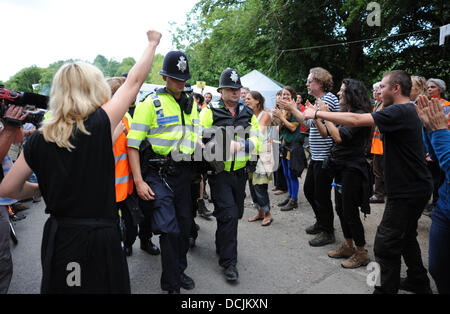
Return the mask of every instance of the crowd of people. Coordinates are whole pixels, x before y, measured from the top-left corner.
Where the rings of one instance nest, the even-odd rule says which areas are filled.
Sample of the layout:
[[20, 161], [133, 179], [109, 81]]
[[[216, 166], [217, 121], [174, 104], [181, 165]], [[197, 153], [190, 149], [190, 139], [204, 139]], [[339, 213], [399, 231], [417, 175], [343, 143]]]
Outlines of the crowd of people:
[[[450, 102], [445, 100], [446, 83], [440, 79], [411, 76], [400, 70], [389, 71], [373, 87], [373, 99], [362, 82], [354, 79], [344, 79], [337, 94], [333, 95], [334, 83], [332, 73], [320, 67], [311, 69], [305, 85], [309, 94], [306, 100], [290, 86], [280, 89], [273, 110], [266, 109], [266, 101], [260, 92], [243, 87], [237, 70], [229, 67], [222, 72], [219, 82], [220, 101], [214, 103], [212, 94], [195, 94], [185, 84], [191, 77], [187, 56], [181, 50], [167, 53], [160, 73], [166, 84], [165, 88], [156, 89], [135, 106], [136, 95], [149, 74], [161, 34], [155, 31], [148, 31], [148, 44], [142, 57], [126, 76], [106, 79], [95, 66], [80, 62], [67, 63], [56, 73], [51, 91], [48, 115], [38, 130], [20, 125], [26, 117], [19, 106], [10, 106], [4, 117], [0, 135], [0, 157], [3, 167], [0, 191], [0, 293], [7, 293], [11, 279], [12, 263], [9, 242], [8, 206], [22, 199], [43, 197], [49, 217], [44, 227], [42, 243], [42, 293], [131, 293], [127, 259], [138, 236], [141, 249], [153, 255], [162, 255], [161, 289], [172, 295], [195, 288], [195, 280], [187, 275], [187, 251], [195, 245], [199, 226], [194, 222], [197, 214], [209, 221], [213, 215], [216, 221], [215, 246], [219, 264], [227, 281], [238, 281], [238, 222], [243, 217], [247, 183], [255, 212], [248, 220], [269, 228], [273, 221], [269, 187], [273, 179], [274, 194], [287, 196], [278, 206], [280, 211], [291, 211], [299, 207], [301, 178], [305, 170], [303, 193], [317, 221], [304, 231], [313, 237], [308, 241], [311, 247], [320, 247], [335, 243], [334, 212], [338, 215], [345, 243], [327, 253], [330, 258], [343, 258], [342, 267], [351, 269], [367, 265], [372, 259], [366, 248], [367, 241], [361, 216], [370, 214], [370, 203], [385, 203], [385, 210], [374, 240], [374, 259], [381, 268], [381, 283], [373, 293], [397, 293], [399, 289], [420, 293], [431, 293], [429, 272], [435, 281], [439, 293], [450, 293], [449, 248], [450, 212], [449, 204], [450, 160]], [[432, 223], [430, 234], [428, 271], [424, 266], [417, 238], [418, 220], [425, 211], [431, 213]], [[82, 285], [67, 285], [67, 265], [75, 262], [80, 264]], [[8, 154], [11, 144], [16, 140], [19, 131], [28, 137], [14, 165]], [[402, 256], [408, 269], [406, 278], [399, 278]], [[209, 198], [215, 207], [212, 212], [206, 206], [204, 200]], [[160, 249], [150, 239], [159, 234]], [[203, 158], [194, 158], [199, 149]], [[210, 196], [205, 192], [209, 184]], [[332, 199], [334, 185], [334, 209]]]

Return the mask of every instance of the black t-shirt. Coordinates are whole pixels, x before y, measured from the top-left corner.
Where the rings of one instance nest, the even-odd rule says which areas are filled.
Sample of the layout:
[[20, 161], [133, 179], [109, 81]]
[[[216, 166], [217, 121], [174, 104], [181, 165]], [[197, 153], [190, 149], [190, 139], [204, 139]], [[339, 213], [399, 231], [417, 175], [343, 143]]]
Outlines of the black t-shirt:
[[112, 143], [110, 121], [105, 111], [100, 107], [84, 121], [85, 126], [91, 135], [87, 135], [76, 130], [70, 141], [75, 148], [70, 153], [67, 149], [58, 147], [55, 143], [46, 142], [40, 131], [33, 134], [24, 146], [24, 156], [27, 163], [37, 176], [42, 195], [47, 205], [46, 212], [59, 217], [82, 218], [117, 218], [117, 211], [115, 201], [115, 181], [113, 148]]
[[389, 106], [378, 112], [372, 113], [375, 123], [383, 135], [384, 153], [384, 168], [385, 184], [388, 198], [405, 198], [430, 194], [432, 190], [432, 183], [431, 176], [427, 168], [425, 159], [426, 155], [423, 142], [422, 133], [423, 126], [418, 116], [412, 103], [405, 104], [397, 104]]
[[[363, 158], [365, 153], [366, 148], [371, 130], [371, 127], [359, 127], [339, 126], [339, 132], [342, 142], [334, 145], [331, 151], [331, 156], [333, 160], [340, 163], [351, 162], [352, 160], [359, 159]], [[355, 113], [364, 113], [363, 111], [359, 111]]]

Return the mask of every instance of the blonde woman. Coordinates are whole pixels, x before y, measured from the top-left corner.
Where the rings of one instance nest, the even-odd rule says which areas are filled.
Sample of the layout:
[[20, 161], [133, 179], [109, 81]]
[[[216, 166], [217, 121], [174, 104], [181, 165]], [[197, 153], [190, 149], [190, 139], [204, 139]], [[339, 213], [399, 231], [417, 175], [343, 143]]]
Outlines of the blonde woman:
[[[149, 43], [141, 59], [131, 70], [126, 81], [111, 98], [111, 90], [101, 72], [92, 65], [80, 62], [66, 64], [56, 73], [52, 87], [49, 104], [51, 115], [39, 130], [27, 142], [21, 155], [0, 186], [0, 195], [22, 199], [41, 193], [47, 206], [46, 211], [50, 216], [45, 225], [41, 252], [43, 272], [41, 293], [130, 293], [129, 273], [125, 256], [121, 247], [118, 223], [118, 213], [115, 202], [114, 161], [112, 139], [114, 130], [122, 118], [150, 72], [156, 48], [162, 35], [155, 31], [149, 31], [147, 35]], [[39, 188], [23, 185], [32, 172], [36, 173], [39, 183]]]
[[418, 99], [419, 96], [423, 95], [427, 96], [427, 81], [424, 77], [416, 76], [411, 76], [412, 84], [412, 86], [410, 96], [410, 100], [414, 102]]

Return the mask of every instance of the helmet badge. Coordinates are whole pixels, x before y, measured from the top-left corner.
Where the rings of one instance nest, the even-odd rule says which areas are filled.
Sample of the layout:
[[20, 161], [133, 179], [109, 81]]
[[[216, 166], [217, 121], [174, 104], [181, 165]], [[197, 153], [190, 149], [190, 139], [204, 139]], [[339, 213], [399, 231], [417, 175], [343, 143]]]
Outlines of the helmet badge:
[[184, 73], [186, 71], [187, 67], [187, 62], [184, 56], [181, 56], [178, 62], [177, 66], [180, 71]]
[[232, 73], [230, 78], [234, 83], [238, 83], [237, 82], [239, 79], [238, 73], [236, 71], [232, 71]]

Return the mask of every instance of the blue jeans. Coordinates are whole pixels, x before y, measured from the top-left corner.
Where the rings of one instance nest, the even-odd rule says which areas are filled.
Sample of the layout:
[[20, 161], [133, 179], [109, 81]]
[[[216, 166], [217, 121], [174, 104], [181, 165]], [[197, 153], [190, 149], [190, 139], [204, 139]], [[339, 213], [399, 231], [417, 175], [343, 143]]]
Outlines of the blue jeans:
[[249, 179], [249, 187], [252, 200], [254, 204], [254, 207], [263, 213], [268, 213], [270, 210], [270, 201], [268, 193], [268, 184], [254, 185], [251, 179]]
[[298, 198], [299, 186], [299, 182], [297, 177], [293, 176], [291, 172], [289, 167], [290, 165], [290, 161], [284, 158], [282, 158], [282, 164], [284, 172], [284, 173], [288, 187], [288, 191], [289, 195], [292, 199], [296, 199]]
[[432, 223], [430, 231], [429, 252], [429, 271], [435, 282], [439, 293], [442, 294], [450, 294], [450, 241], [449, 243], [450, 235], [450, 219], [444, 215], [440, 209], [437, 209], [432, 211]]

